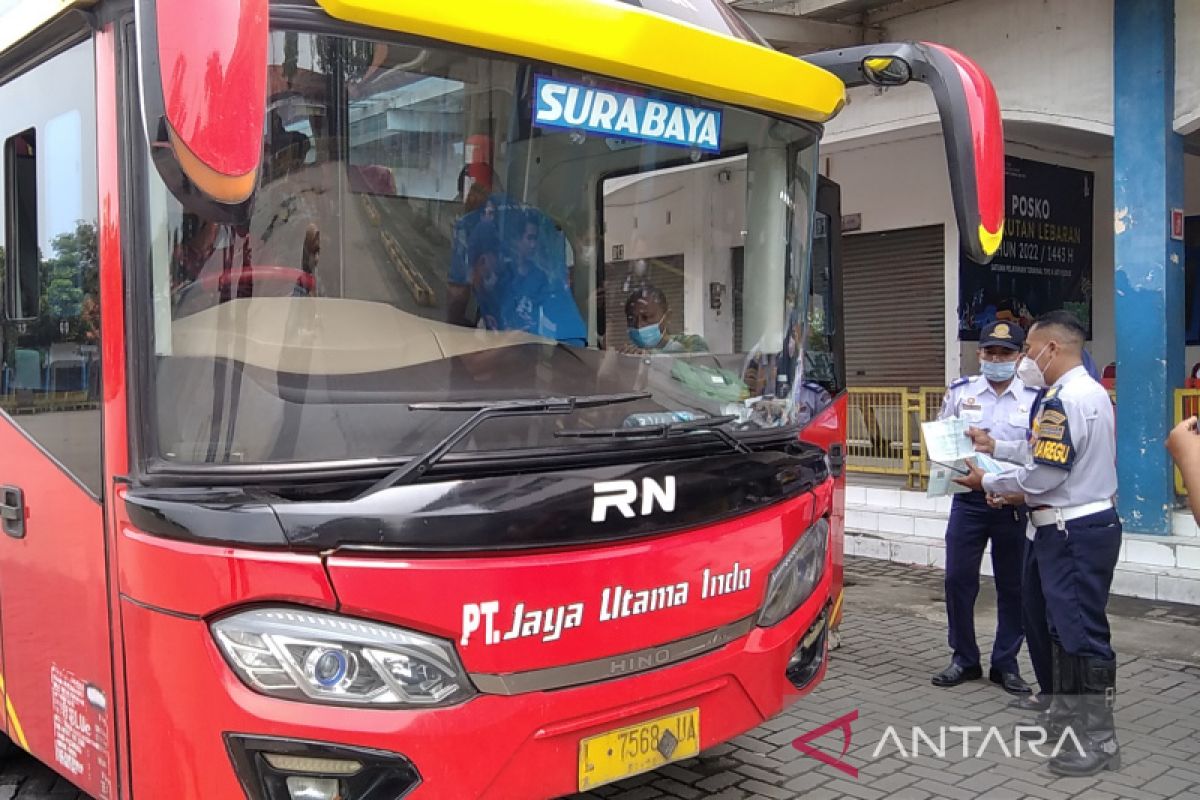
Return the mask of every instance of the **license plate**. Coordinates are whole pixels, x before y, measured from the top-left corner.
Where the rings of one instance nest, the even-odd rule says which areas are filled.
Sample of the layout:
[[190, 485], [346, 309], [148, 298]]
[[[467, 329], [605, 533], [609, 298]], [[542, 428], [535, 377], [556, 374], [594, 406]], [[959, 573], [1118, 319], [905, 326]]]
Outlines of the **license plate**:
[[693, 709], [643, 722], [584, 739], [579, 744], [579, 791], [585, 791], [610, 782], [655, 769], [665, 764], [697, 755], [699, 751], [699, 708]]

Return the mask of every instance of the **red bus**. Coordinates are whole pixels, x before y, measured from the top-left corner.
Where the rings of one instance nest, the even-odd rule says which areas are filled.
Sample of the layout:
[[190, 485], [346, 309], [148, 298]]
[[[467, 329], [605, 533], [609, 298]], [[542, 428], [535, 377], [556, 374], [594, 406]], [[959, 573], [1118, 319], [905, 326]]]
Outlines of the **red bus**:
[[929, 82], [942, 109], [964, 248], [986, 259], [1000, 230], [1000, 127], [994, 92], [972, 63], [932, 45], [878, 45], [800, 60], [769, 50], [720, 0], [463, 0], [442, 4], [362, 0], [207, 0], [8, 2], [0, 13], [0, 244], [4, 245], [0, 388], [0, 731], [95, 798], [250, 798], [257, 800], [362, 800], [551, 797], [582, 791], [686, 757], [755, 727], [813, 688], [825, 673], [829, 630], [841, 614], [841, 477], [846, 410], [838, 328], [837, 188], [817, 174], [820, 127], [843, 106], [845, 84]]

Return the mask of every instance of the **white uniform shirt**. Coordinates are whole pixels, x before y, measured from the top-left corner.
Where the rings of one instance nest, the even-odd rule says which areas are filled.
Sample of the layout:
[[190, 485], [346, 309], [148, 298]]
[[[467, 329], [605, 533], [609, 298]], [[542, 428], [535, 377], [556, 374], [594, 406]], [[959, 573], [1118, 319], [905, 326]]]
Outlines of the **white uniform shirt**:
[[1064, 508], [1112, 499], [1117, 490], [1115, 459], [1115, 420], [1111, 401], [1105, 389], [1091, 377], [1082, 365], [1067, 372], [1044, 395], [1034, 426], [1036, 440], [1032, 448], [1026, 448], [1028, 461], [1024, 466], [998, 474], [985, 475], [982, 482], [986, 492], [999, 494], [1023, 493], [1031, 509], [1041, 506]]
[[1000, 395], [985, 377], [979, 375], [960, 379], [951, 384], [945, 395], [938, 419], [956, 416], [972, 426], [988, 430], [997, 443], [995, 458], [1024, 463], [1028, 440], [1030, 415], [1038, 393], [1024, 384], [1015, 376]]

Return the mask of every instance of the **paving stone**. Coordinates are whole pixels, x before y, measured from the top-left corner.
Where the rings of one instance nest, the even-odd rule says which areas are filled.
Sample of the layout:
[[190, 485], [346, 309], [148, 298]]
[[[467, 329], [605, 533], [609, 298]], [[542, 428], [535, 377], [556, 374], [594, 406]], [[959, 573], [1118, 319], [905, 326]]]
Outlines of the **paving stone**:
[[663, 792], [650, 786], [639, 786], [612, 796], [611, 800], [652, 800], [663, 797]]
[[1166, 797], [1182, 797], [1195, 796], [1197, 792], [1188, 790], [1195, 785], [1192, 781], [1179, 779], [1168, 772], [1143, 785], [1140, 790], [1149, 793], [1157, 794]]
[[654, 781], [652, 786], [669, 796], [686, 800], [694, 800], [705, 796], [703, 791], [695, 787], [679, 781], [667, 778]]
[[822, 774], [815, 772], [808, 772], [785, 782], [782, 787], [791, 792], [796, 796], [802, 796], [807, 797], [808, 792], [833, 780], [831, 776], [827, 774]]
[[760, 781], [751, 779], [738, 784], [738, 788], [759, 795], [776, 800], [793, 800], [794, 796], [792, 792]]

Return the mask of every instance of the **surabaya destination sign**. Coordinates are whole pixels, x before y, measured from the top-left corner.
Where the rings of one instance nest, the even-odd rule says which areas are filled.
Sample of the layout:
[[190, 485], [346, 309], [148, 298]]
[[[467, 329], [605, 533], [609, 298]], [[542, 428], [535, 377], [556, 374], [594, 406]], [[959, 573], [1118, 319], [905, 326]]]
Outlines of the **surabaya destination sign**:
[[561, 81], [538, 75], [536, 79], [535, 123], [543, 127], [581, 130], [607, 135], [719, 152], [722, 112], [715, 110]]

